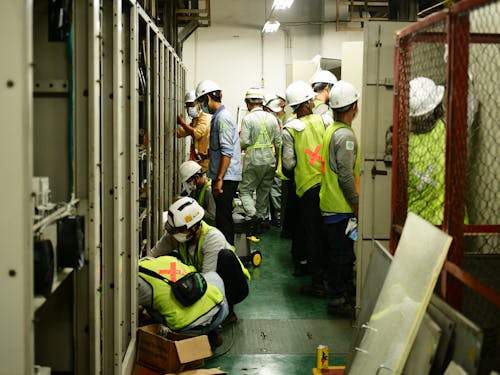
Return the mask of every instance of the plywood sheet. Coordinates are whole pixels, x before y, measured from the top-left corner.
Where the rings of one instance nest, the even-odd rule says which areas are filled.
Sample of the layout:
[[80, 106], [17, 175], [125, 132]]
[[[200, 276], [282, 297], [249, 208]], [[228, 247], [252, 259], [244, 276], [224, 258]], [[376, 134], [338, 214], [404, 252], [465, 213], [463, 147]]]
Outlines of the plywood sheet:
[[448, 235], [415, 214], [409, 213], [393, 260], [373, 312], [368, 323], [368, 326], [354, 358], [349, 374], [373, 374], [381, 366], [391, 369], [396, 373], [401, 373], [421, 323], [451, 242], [452, 238]]

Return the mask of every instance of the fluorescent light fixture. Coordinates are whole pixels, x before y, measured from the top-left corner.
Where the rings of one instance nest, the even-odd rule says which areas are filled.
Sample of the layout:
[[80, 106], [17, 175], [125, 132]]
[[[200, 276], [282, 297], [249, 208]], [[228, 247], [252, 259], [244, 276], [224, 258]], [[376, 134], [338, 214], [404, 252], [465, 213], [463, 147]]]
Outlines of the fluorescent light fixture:
[[275, 19], [271, 19], [267, 21], [264, 26], [262, 32], [266, 33], [270, 33], [275, 32], [279, 29], [280, 25], [279, 21], [278, 21]]
[[273, 9], [276, 9], [281, 10], [290, 8], [294, 1], [295, 0], [274, 0], [273, 7]]

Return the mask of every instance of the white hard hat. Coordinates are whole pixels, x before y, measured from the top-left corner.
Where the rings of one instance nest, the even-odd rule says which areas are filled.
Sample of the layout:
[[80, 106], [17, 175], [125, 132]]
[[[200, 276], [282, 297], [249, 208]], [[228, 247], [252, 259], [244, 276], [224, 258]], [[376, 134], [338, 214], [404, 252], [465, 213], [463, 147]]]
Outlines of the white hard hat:
[[264, 95], [263, 91], [259, 88], [249, 88], [245, 95], [245, 99], [257, 99], [264, 100]]
[[303, 81], [295, 81], [287, 87], [286, 92], [286, 99], [289, 105], [294, 106], [306, 102], [315, 97], [315, 94], [310, 85]]
[[286, 101], [286, 96], [282, 91], [278, 91], [276, 94], [276, 96], [284, 101]]
[[202, 81], [197, 85], [195, 93], [196, 99], [198, 99], [202, 96], [211, 92], [217, 91], [221, 90], [219, 86], [214, 82], [209, 80], [205, 80], [203, 81]]
[[195, 90], [191, 90], [186, 92], [185, 97], [184, 99], [185, 103], [191, 103], [195, 102], [196, 97], [195, 94]]
[[202, 169], [200, 165], [194, 161], [190, 160], [189, 160], [182, 163], [179, 168], [179, 175], [180, 173], [181, 182], [185, 182], [194, 175], [201, 172]]
[[333, 86], [330, 92], [329, 97], [330, 105], [333, 109], [337, 109], [345, 107], [359, 100], [359, 94], [355, 88], [351, 83], [344, 81], [340, 80]]
[[276, 113], [282, 111], [282, 107], [280, 106], [281, 102], [281, 99], [273, 95], [273, 97], [267, 98], [269, 99], [265, 101], [265, 107]]
[[268, 93], [267, 92], [264, 96], [264, 103], [267, 104], [274, 100], [278, 99], [278, 96], [274, 94]]
[[202, 220], [204, 215], [204, 210], [193, 198], [187, 197], [182, 197], [171, 205], [169, 208], [167, 221], [165, 227], [169, 234], [176, 234], [183, 230], [189, 229]]
[[410, 80], [410, 96], [409, 100], [410, 110], [410, 116], [420, 116], [428, 113], [434, 110], [443, 99], [444, 93], [444, 86], [436, 85], [431, 79], [424, 77], [418, 77]]
[[316, 83], [323, 83], [334, 84], [337, 82], [337, 78], [334, 74], [327, 70], [320, 70], [315, 73], [312, 77], [310, 81], [311, 85], [313, 85]]

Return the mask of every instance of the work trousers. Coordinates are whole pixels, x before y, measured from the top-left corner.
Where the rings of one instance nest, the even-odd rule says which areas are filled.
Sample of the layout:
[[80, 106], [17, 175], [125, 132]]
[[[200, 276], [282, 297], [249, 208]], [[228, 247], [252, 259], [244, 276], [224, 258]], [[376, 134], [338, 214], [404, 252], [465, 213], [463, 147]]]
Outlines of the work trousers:
[[215, 272], [209, 272], [203, 275], [207, 282], [217, 287], [225, 297], [220, 305], [220, 309], [218, 313], [213, 317], [212, 321], [208, 324], [187, 329], [182, 330], [181, 332], [187, 334], [200, 335], [207, 334], [212, 331], [218, 328], [223, 321], [225, 320], [229, 313], [229, 304], [225, 292], [225, 286], [223, 281], [221, 277]]
[[[242, 180], [239, 185], [240, 197], [243, 207], [247, 216], [252, 217], [256, 216], [261, 219], [267, 219], [268, 215], [269, 200], [269, 196], [274, 176], [275, 168], [272, 164], [264, 165], [256, 165], [249, 163], [246, 167], [243, 172]], [[254, 190], [256, 193], [256, 200], [254, 200], [253, 196]]]
[[218, 253], [217, 267], [216, 271], [224, 282], [226, 297], [230, 307], [244, 300], [247, 296], [249, 292], [248, 282], [246, 277], [242, 270], [241, 265], [234, 251], [230, 249], [223, 249]]
[[355, 288], [353, 278], [353, 270], [355, 259], [353, 241], [344, 233], [347, 226], [348, 218], [337, 223], [325, 224], [327, 234], [328, 252], [328, 279], [331, 299], [335, 299], [347, 296], [347, 300], [355, 295]]
[[304, 244], [306, 251], [309, 269], [312, 277], [312, 281], [313, 285], [323, 285], [323, 276], [325, 269], [325, 264], [327, 260], [326, 255], [326, 249], [324, 235], [324, 224], [319, 205], [319, 197], [320, 185], [316, 185], [305, 192], [303, 196], [299, 198], [299, 210], [303, 228]]
[[232, 208], [233, 200], [236, 195], [236, 193], [238, 186], [238, 181], [223, 180], [223, 184], [222, 189], [223, 190], [222, 194], [214, 198], [216, 206], [216, 226], [224, 235], [227, 241], [232, 245], [234, 245], [234, 227], [232, 215]]

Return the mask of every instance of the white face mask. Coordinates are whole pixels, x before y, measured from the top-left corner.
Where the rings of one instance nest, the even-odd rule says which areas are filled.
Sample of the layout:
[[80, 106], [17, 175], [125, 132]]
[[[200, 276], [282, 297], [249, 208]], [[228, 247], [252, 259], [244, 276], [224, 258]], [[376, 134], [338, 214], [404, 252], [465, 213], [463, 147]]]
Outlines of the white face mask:
[[177, 233], [172, 235], [176, 241], [180, 242], [178, 243], [183, 243], [188, 241], [192, 237], [188, 234], [182, 233]]
[[184, 182], [182, 183], [183, 187], [183, 190], [189, 195], [194, 191], [196, 190], [196, 184], [193, 182]]
[[200, 113], [197, 107], [196, 106], [194, 107], [188, 107], [187, 110], [188, 113], [191, 118], [196, 118], [198, 117]]

